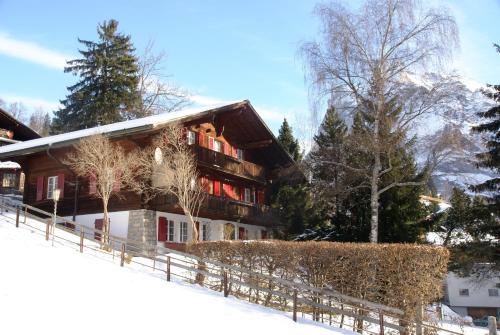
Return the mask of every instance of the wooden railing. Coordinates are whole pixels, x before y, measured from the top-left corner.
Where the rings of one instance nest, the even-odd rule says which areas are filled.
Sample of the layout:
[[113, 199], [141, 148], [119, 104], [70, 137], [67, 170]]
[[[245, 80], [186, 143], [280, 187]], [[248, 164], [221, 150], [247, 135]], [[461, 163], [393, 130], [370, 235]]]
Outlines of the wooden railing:
[[194, 144], [193, 149], [199, 163], [212, 167], [227, 171], [240, 176], [247, 177], [264, 182], [265, 180], [265, 170], [262, 166], [246, 161], [237, 159], [220, 152], [217, 152]]
[[[266, 205], [262, 205], [258, 204], [239, 201], [225, 197], [220, 197], [207, 194], [200, 207], [200, 212], [207, 212], [215, 216], [230, 220], [235, 220], [239, 219], [251, 224], [265, 225], [269, 226], [280, 222], [279, 210]], [[163, 195], [153, 200], [152, 203], [155, 206], [161, 206], [165, 205], [170, 206], [175, 206], [177, 203], [176, 197], [169, 195]]]
[[[383, 334], [397, 332], [404, 334], [414, 333], [421, 335], [425, 332], [458, 335], [462, 334], [438, 327], [423, 321], [422, 308], [417, 311], [416, 317], [409, 320], [402, 310], [388, 306], [345, 295], [327, 287], [319, 288], [303, 284], [295, 280], [288, 280], [275, 275], [251, 271], [244, 268], [202, 258], [156, 245], [146, 244], [142, 242], [109, 235], [109, 244], [115, 248], [107, 251], [101, 248], [94, 239], [95, 234], [104, 234], [101, 230], [87, 227], [61, 217], [56, 217], [55, 238], [69, 246], [77, 246], [82, 253], [87, 248], [114, 259], [116, 252], [121, 266], [125, 265], [127, 261], [165, 273], [165, 280], [170, 281], [173, 275], [189, 283], [198, 284], [223, 293], [225, 297], [230, 295], [272, 308], [290, 312], [294, 321], [297, 321], [299, 315], [320, 322], [345, 328], [349, 327], [362, 333], [373, 334]], [[0, 209], [16, 213], [14, 221], [17, 228], [22, 224], [30, 226], [34, 230], [42, 233], [48, 239], [51, 222], [50, 218], [52, 214], [24, 204], [12, 205], [0, 201]], [[46, 230], [30, 224], [27, 217], [46, 224]], [[75, 234], [78, 238], [68, 238], [67, 233]], [[42, 214], [43, 218], [37, 216]]]

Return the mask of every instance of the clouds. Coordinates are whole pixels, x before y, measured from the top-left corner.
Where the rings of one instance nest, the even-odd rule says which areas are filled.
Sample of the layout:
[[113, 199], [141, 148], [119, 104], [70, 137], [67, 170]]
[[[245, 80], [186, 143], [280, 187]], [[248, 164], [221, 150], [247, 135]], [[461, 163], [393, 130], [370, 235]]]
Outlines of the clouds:
[[62, 53], [58, 51], [48, 49], [33, 42], [18, 40], [4, 33], [0, 32], [0, 54], [38, 64], [52, 69], [63, 70], [66, 65], [66, 61], [71, 59], [74, 57]]
[[21, 103], [30, 110], [34, 110], [38, 108], [42, 108], [45, 111], [51, 112], [57, 110], [62, 106], [59, 102], [49, 101], [44, 99], [28, 97], [16, 95], [8, 94], [4, 94], [0, 93], [0, 99], [1, 99], [8, 103], [20, 102]]

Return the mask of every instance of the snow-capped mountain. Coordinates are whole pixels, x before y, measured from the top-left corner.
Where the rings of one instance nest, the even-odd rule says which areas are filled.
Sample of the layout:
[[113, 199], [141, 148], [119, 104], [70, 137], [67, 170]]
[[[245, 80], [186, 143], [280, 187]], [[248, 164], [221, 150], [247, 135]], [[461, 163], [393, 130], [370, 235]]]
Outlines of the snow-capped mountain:
[[[485, 151], [483, 135], [472, 132], [472, 127], [484, 121], [476, 114], [492, 107], [495, 104], [481, 93], [481, 89], [485, 87], [471, 80], [460, 78], [448, 79], [447, 90], [449, 94], [446, 102], [436, 111], [425, 116], [417, 123], [415, 132], [419, 138], [418, 154], [420, 159], [426, 157], [426, 149], [441, 137], [453, 138], [457, 147], [439, 164], [434, 174], [433, 181], [439, 193], [446, 197], [450, 194], [452, 187], [456, 185], [466, 189], [468, 185], [478, 184], [494, 176], [494, 172], [486, 169], [477, 168], [475, 154]], [[428, 74], [420, 77], [413, 76], [409, 78], [413, 86], [428, 88], [444, 78], [434, 74]]]

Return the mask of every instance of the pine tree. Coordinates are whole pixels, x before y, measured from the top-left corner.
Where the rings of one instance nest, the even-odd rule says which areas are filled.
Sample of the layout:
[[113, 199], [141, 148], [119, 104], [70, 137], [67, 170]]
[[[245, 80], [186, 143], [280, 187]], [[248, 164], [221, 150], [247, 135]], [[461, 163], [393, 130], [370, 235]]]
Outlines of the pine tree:
[[302, 159], [302, 155], [300, 151], [300, 146], [297, 139], [294, 138], [292, 129], [285, 118], [279, 130], [278, 140], [280, 143], [295, 161], [298, 162]]
[[[492, 91], [485, 91], [484, 94], [491, 99], [498, 103], [497, 105], [484, 112], [477, 113], [480, 117], [485, 119], [485, 122], [473, 128], [474, 132], [486, 134], [488, 137], [486, 144], [488, 151], [477, 155], [479, 162], [479, 166], [485, 167], [493, 170], [498, 174], [500, 174], [500, 85], [488, 85]], [[487, 191], [491, 192], [493, 196], [493, 202], [490, 206], [497, 216], [500, 214], [500, 177], [497, 176], [473, 187], [474, 190], [478, 192]], [[500, 45], [495, 44], [496, 49], [500, 54]]]
[[116, 122], [125, 119], [128, 113], [140, 104], [140, 96], [137, 90], [138, 84], [138, 62], [134, 54], [135, 50], [130, 37], [117, 32], [118, 23], [115, 19], [99, 24], [97, 31], [99, 40], [97, 42], [79, 39], [77, 40], [85, 47], [80, 52], [82, 58], [69, 61], [64, 71], [79, 76], [80, 80], [75, 85], [68, 87], [69, 93], [65, 100], [60, 101], [64, 107], [55, 112], [52, 128], [51, 133], [61, 133]]

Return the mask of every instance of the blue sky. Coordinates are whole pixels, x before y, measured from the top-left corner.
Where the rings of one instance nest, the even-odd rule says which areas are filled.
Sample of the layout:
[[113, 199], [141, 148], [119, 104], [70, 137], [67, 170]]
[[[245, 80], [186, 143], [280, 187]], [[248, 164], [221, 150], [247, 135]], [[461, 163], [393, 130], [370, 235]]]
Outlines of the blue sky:
[[[155, 40], [156, 51], [165, 51], [168, 56], [165, 64], [166, 72], [173, 75], [173, 80], [193, 93], [199, 104], [215, 102], [249, 99], [273, 130], [277, 130], [284, 116], [288, 117], [299, 133], [308, 112], [307, 86], [297, 49], [301, 42], [314, 38], [318, 27], [317, 20], [311, 14], [316, 1], [309, 0], [237, 1], [170, 1], [46, 1], [0, 0], [0, 98], [9, 101], [22, 101], [29, 109], [40, 105], [50, 112], [67, 93], [66, 87], [77, 80], [72, 75], [63, 73], [65, 60], [77, 56], [78, 38], [96, 39], [96, 24], [113, 17], [120, 22], [120, 31], [131, 35], [137, 50], [141, 51], [149, 39]], [[461, 73], [478, 82], [500, 83], [500, 57], [491, 46], [494, 41], [500, 43], [500, 32], [497, 21], [500, 13], [500, 0], [470, 0], [444, 1], [432, 0], [432, 2], [449, 6], [458, 21], [461, 37], [461, 51], [454, 64]]]

